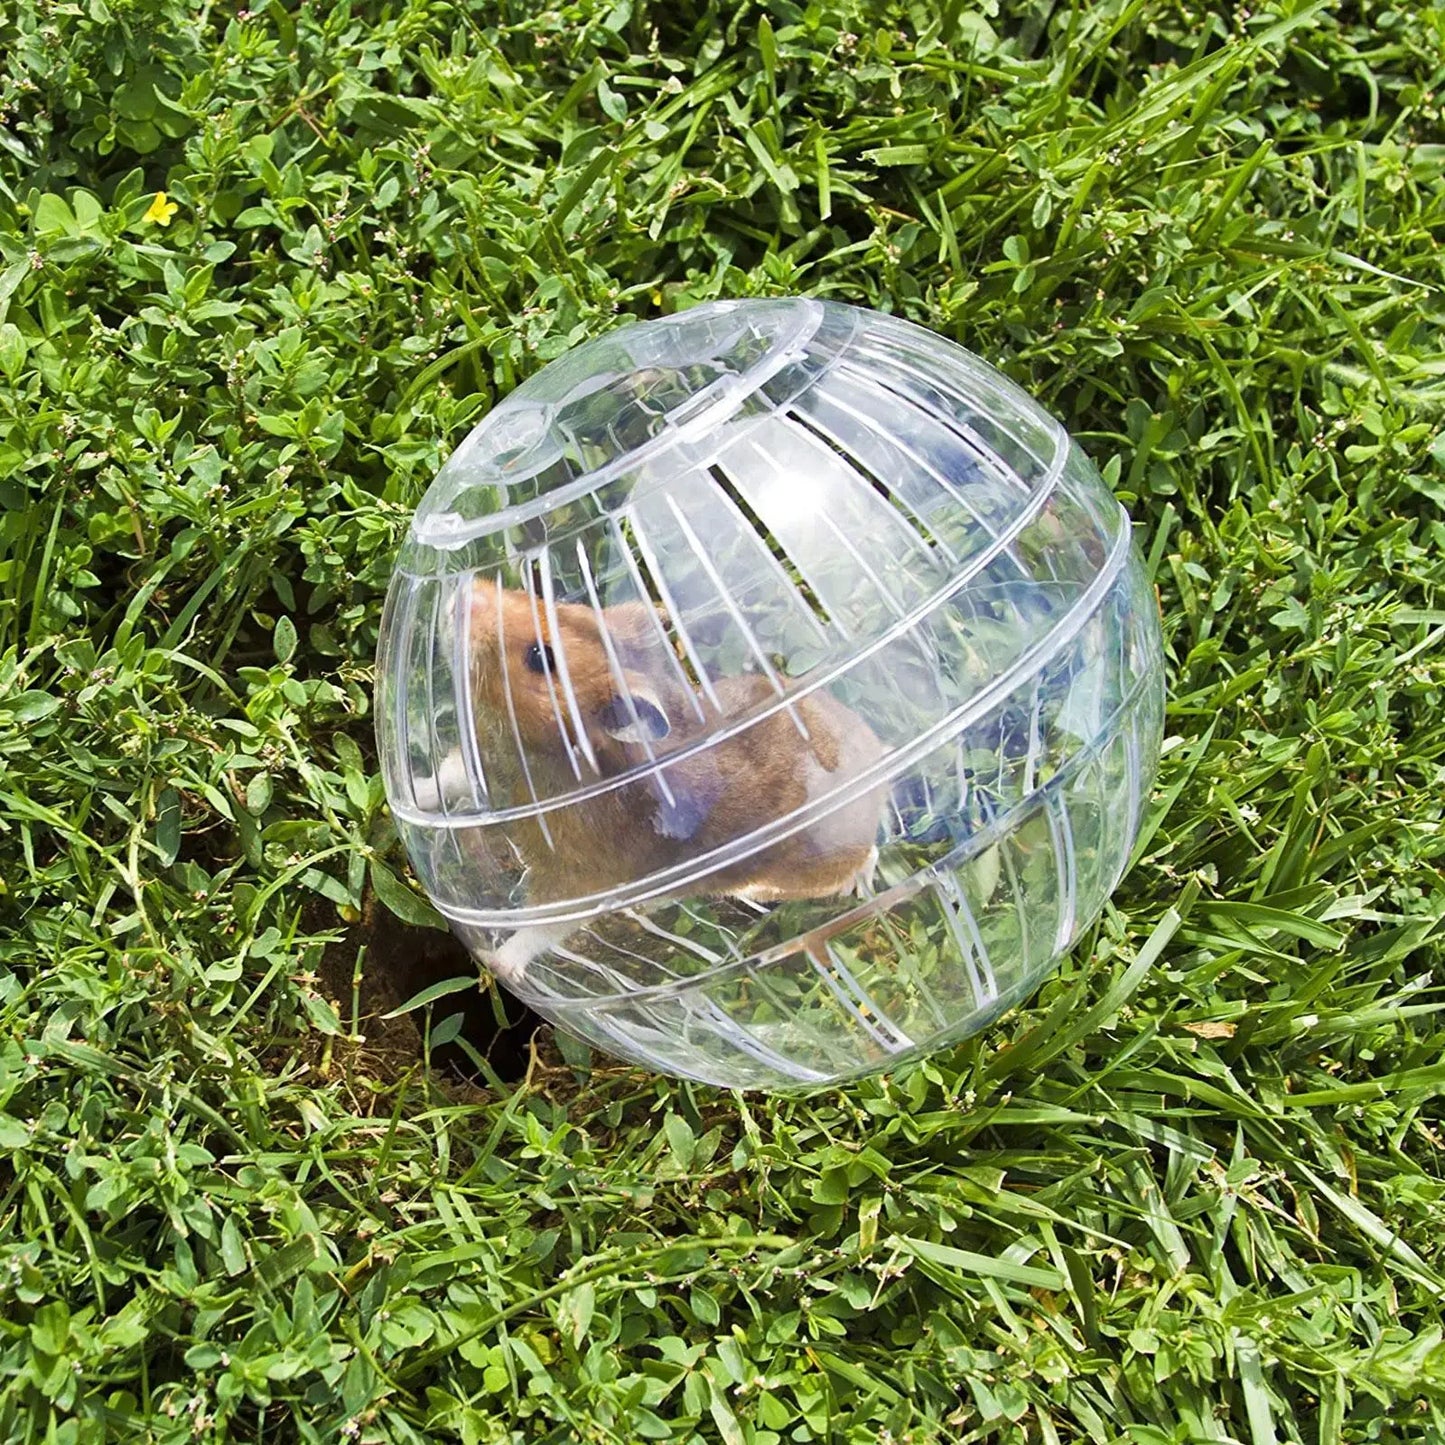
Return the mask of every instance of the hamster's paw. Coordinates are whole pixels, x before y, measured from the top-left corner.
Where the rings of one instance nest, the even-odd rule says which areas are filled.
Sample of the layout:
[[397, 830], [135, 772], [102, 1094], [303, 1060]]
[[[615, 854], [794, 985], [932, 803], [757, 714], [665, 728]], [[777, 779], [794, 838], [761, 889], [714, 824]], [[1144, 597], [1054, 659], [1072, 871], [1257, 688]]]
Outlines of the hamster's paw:
[[498, 948], [483, 956], [483, 961], [490, 971], [503, 983], [519, 983], [524, 977], [527, 966], [536, 954], [527, 930], [520, 930], [510, 935]]
[[423, 811], [433, 813], [454, 811], [460, 806], [471, 806], [478, 802], [461, 751], [455, 750], [445, 756], [430, 776], [414, 776], [413, 789], [416, 806]]
[[529, 965], [555, 945], [563, 941], [574, 929], [575, 924], [565, 923], [520, 928], [510, 935], [499, 947], [483, 957], [483, 961], [499, 980], [510, 985], [524, 984]]

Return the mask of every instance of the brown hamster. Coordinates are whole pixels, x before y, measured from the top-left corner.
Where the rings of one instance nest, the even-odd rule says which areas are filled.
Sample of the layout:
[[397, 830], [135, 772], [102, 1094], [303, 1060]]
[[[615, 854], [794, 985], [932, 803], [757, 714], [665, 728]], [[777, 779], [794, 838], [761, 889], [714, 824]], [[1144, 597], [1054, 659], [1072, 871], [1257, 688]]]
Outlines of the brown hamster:
[[[688, 756], [667, 759], [705, 736], [724, 719], [742, 716], [777, 696], [768, 680], [756, 674], [719, 678], [707, 700], [695, 694], [670, 649], [656, 613], [647, 603], [629, 603], [597, 611], [586, 605], [556, 604], [554, 628], [540, 599], [479, 580], [472, 596], [473, 704], [492, 767], [493, 804], [512, 807], [558, 798], [651, 761], [657, 763], [636, 780], [511, 825], [508, 838], [525, 864], [528, 905], [604, 892], [721, 847], [833, 790], [883, 757], [882, 745], [864, 721], [827, 693], [816, 692]], [[888, 790], [882, 783], [786, 838], [679, 891], [766, 901], [833, 896], [867, 885]], [[531, 958], [566, 937], [576, 924], [524, 927], [508, 939], [491, 962], [504, 977], [516, 978]]]

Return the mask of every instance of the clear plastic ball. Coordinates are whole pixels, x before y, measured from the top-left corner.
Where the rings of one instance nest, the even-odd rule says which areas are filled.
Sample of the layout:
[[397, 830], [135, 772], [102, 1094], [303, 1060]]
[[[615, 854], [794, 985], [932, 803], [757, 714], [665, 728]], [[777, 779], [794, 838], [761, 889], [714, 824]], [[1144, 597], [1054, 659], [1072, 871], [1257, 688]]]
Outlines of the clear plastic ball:
[[498, 405], [447, 461], [417, 510], [388, 595], [378, 661], [377, 726], [388, 801], [417, 877], [452, 927], [505, 986], [545, 1017], [610, 1054], [670, 1073], [737, 1088], [809, 1088], [885, 1068], [978, 1031], [1034, 990], [1099, 912], [1126, 865], [1157, 764], [1163, 718], [1163, 661], [1157, 609], [1123, 511], [1081, 450], [1027, 394], [965, 350], [907, 322], [831, 302], [787, 299], [715, 303], [611, 332], [552, 361]]

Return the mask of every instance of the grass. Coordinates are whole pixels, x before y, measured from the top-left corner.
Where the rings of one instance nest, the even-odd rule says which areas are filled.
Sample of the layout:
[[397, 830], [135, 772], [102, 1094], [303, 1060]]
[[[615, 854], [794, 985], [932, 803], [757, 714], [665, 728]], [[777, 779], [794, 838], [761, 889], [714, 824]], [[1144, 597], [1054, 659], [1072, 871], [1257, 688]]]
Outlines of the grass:
[[[1445, 1440], [1445, 1159], [1442, 1155], [1445, 740], [1445, 9], [1435, 3], [1159, 0], [812, 0], [446, 4], [432, 0], [229, 8], [155, 0], [26, 1], [0, 15], [0, 1164], [0, 1437], [10, 1441], [931, 1442], [1308, 1445]], [[1161, 594], [1173, 682], [1166, 759], [1138, 862], [1099, 925], [1037, 997], [988, 1033], [909, 1072], [798, 1103], [728, 1096], [611, 1067], [540, 1035], [533, 1056], [474, 998], [383, 1020], [444, 942], [403, 887], [371, 750], [370, 667], [391, 554], [438, 463], [501, 393], [569, 345], [608, 326], [713, 297], [798, 291], [883, 306], [954, 336], [1034, 390], [1079, 436], [1137, 520]], [[479, 1085], [441, 1066], [497, 1036]]]

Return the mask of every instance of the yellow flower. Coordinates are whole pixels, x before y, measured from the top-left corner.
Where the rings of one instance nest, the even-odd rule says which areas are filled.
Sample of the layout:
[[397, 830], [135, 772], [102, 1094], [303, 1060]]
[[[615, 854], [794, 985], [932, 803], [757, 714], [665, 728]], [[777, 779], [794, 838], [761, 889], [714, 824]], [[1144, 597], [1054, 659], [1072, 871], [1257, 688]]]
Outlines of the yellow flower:
[[168, 226], [180, 207], [169, 199], [164, 191], [158, 191], [142, 219], [164, 227]]

